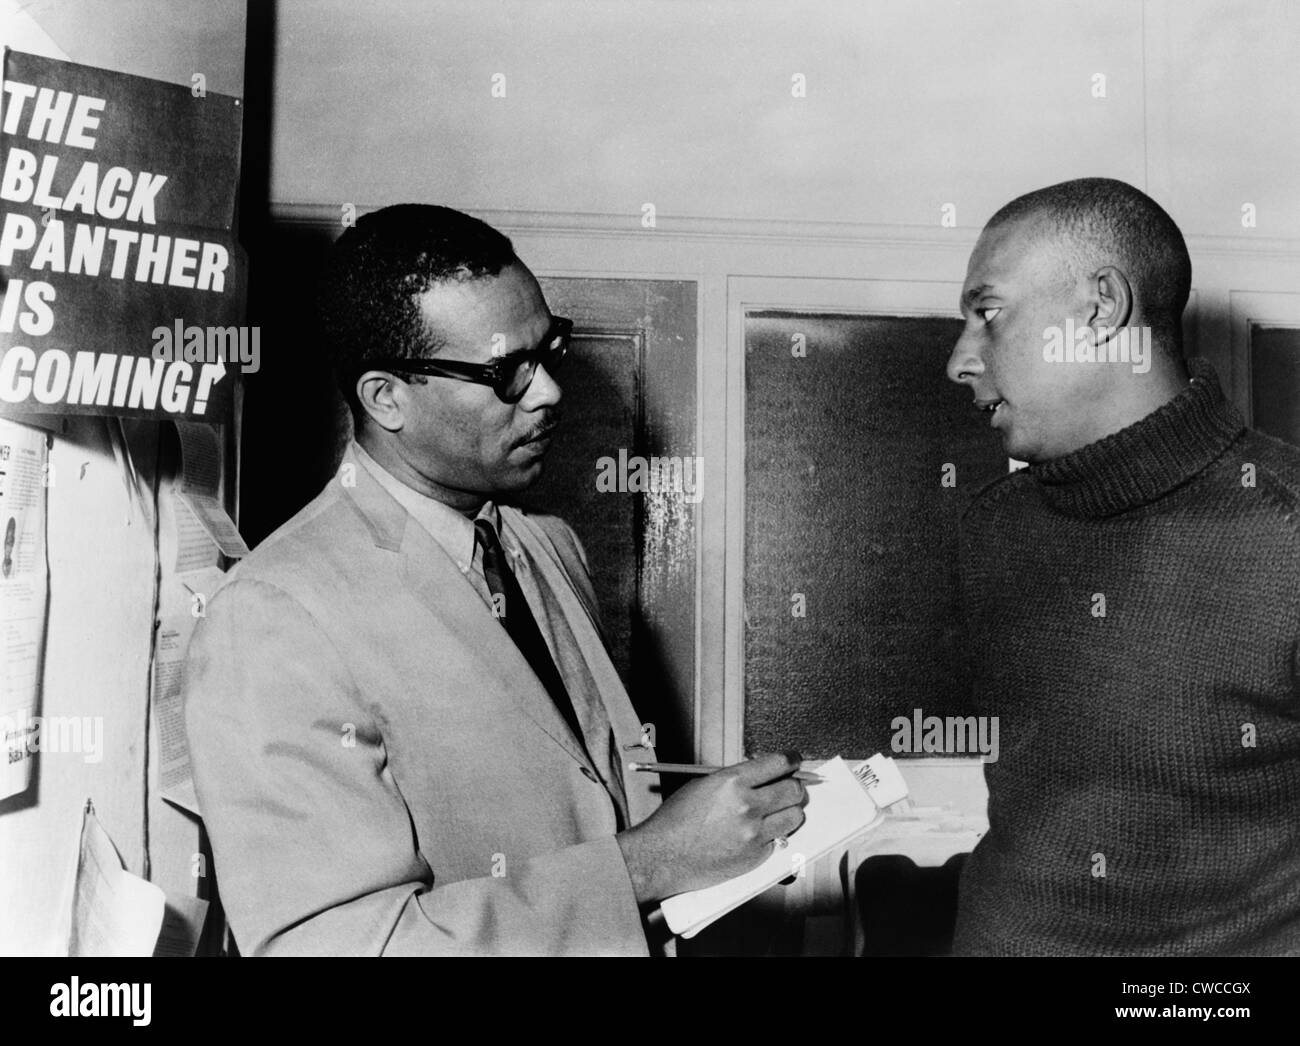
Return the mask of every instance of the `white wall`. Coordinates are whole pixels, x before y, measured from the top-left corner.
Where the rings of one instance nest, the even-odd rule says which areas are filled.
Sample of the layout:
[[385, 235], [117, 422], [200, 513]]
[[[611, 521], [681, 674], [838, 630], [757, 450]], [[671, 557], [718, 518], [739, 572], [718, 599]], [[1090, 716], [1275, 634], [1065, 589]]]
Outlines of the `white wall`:
[[[1258, 205], [1258, 236], [1299, 238], [1300, 11], [1288, 0], [1059, 0], [822, 0], [818, 2], [503, 0], [487, 3], [410, 0], [280, 0], [278, 22], [272, 198], [283, 203], [435, 201], [472, 209], [594, 213], [639, 219], [642, 202], [655, 202], [666, 229], [679, 216], [937, 226], [942, 202], [954, 202], [961, 227], [978, 228], [998, 205], [1031, 188], [1090, 173], [1123, 178], [1156, 195], [1190, 234], [1236, 236], [1243, 201]], [[795, 72], [807, 77], [807, 98], [790, 96]], [[506, 98], [492, 98], [492, 76], [506, 76]], [[1106, 98], [1093, 98], [1093, 77], [1106, 76]]]

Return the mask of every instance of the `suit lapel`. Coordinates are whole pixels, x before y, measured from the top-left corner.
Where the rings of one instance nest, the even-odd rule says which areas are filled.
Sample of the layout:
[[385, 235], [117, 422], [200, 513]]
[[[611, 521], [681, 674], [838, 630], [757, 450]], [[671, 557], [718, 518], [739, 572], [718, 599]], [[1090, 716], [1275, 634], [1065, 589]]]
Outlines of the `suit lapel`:
[[551, 739], [582, 765], [590, 765], [558, 709], [524, 658], [467, 578], [444, 550], [369, 473], [349, 447], [342, 466], [354, 465], [355, 486], [343, 487], [346, 495], [372, 534], [377, 547], [400, 553], [403, 558], [403, 577], [408, 587], [426, 606], [454, 641], [483, 661], [485, 680], [495, 681], [501, 694], [511, 701]]
[[588, 603], [582, 586], [572, 577], [561, 554], [544, 529], [517, 509], [502, 505], [501, 513], [509, 513], [511, 526], [526, 528], [536, 542], [551, 553], [537, 561], [537, 567], [566, 612], [566, 616], [585, 656], [611, 725], [619, 763], [624, 768], [623, 781], [632, 824], [638, 823], [655, 810], [661, 802], [661, 785], [657, 774], [625, 771], [628, 761], [656, 761], [654, 749], [643, 735], [643, 728], [609, 655], [599, 620]]

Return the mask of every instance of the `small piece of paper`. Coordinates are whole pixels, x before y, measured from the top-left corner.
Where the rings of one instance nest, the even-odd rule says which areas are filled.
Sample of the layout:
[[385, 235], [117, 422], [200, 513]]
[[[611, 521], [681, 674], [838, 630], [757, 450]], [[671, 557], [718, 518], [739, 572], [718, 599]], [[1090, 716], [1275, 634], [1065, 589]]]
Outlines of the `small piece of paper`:
[[175, 573], [183, 575], [205, 570], [217, 562], [219, 550], [207, 527], [203, 525], [183, 497], [177, 496], [173, 500], [176, 541]]
[[176, 427], [180, 438], [182, 451], [183, 485], [186, 492], [214, 497], [219, 493], [221, 470], [221, 452], [220, 443], [216, 430], [202, 422], [177, 422]]
[[225, 555], [234, 558], [246, 557], [250, 551], [220, 499], [221, 450], [217, 432], [207, 424], [192, 422], [176, 422], [182, 449], [182, 481], [177, 494]]
[[160, 750], [159, 755], [160, 789], [164, 799], [187, 811], [197, 814], [197, 800], [191, 776], [190, 757], [184, 719], [183, 694], [183, 678], [186, 649], [195, 622], [187, 615], [162, 620], [159, 624], [154, 660], [154, 682], [153, 705]]
[[232, 558], [243, 558], [251, 552], [218, 498], [205, 495], [192, 494], [180, 489], [176, 494], [191, 511], [224, 554]]
[[168, 896], [161, 930], [153, 953], [155, 957], [193, 957], [196, 951], [201, 937], [210, 902], [199, 898], [183, 896]]
[[159, 887], [125, 870], [114, 845], [88, 802], [84, 813], [78, 863], [74, 881], [67, 949], [68, 957], [107, 957], [152, 956], [164, 916], [165, 895]]
[[909, 792], [903, 777], [894, 760], [881, 754], [877, 753], [865, 761], [855, 774], [878, 807], [883, 809], [905, 798]]
[[38, 429], [0, 418], [0, 651], [0, 799], [27, 791], [31, 781], [39, 727], [38, 712], [49, 588], [46, 539], [47, 484], [50, 480], [46, 434]]

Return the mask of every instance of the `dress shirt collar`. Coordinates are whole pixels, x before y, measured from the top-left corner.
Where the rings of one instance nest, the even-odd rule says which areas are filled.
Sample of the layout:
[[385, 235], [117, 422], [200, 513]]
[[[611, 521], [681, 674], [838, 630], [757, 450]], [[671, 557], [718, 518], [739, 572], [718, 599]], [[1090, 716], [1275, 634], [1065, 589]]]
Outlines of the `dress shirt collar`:
[[[447, 505], [408, 486], [380, 465], [356, 440], [350, 445], [357, 459], [372, 476], [454, 560], [462, 572], [468, 572], [474, 564], [476, 549], [474, 521]], [[512, 536], [503, 533], [500, 513], [494, 501], [488, 499], [474, 519], [483, 518], [492, 524], [507, 552], [517, 561], [520, 553]]]

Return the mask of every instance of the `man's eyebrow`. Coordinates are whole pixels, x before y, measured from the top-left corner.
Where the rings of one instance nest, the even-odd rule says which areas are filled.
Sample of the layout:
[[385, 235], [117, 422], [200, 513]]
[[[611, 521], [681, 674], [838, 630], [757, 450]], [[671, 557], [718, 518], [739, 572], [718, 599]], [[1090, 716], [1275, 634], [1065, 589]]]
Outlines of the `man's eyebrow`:
[[963, 294], [960, 300], [960, 307], [964, 309], [971, 306], [985, 293], [991, 289], [991, 286], [987, 284], [982, 284], [971, 288]]
[[505, 353], [493, 355], [493, 360], [498, 361], [508, 361], [525, 355], [532, 351], [529, 347], [521, 347]]
[[494, 359], [499, 361], [508, 360], [528, 354], [547, 344], [554, 330], [555, 320], [552, 315], [548, 324], [547, 332], [543, 337], [542, 341], [534, 346], [523, 346], [498, 355], [494, 355]]
[[509, 362], [519, 360], [529, 355], [535, 351], [536, 347], [523, 346], [500, 354], [494, 354], [492, 358], [493, 362]]

